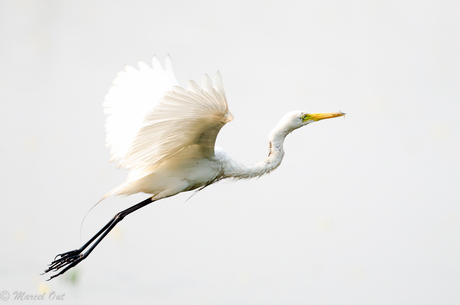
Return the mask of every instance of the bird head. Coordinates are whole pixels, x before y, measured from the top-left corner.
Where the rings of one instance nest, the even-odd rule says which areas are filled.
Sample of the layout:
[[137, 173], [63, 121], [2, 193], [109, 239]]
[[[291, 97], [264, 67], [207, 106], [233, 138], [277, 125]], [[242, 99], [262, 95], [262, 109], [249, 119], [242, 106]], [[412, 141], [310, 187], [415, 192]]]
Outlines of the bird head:
[[286, 114], [274, 128], [269, 135], [269, 140], [272, 140], [278, 137], [284, 137], [288, 134], [294, 130], [309, 124], [315, 122], [325, 119], [340, 117], [346, 114], [341, 112], [329, 113], [308, 113], [301, 111], [293, 111]]
[[280, 122], [280, 125], [284, 127], [287, 132], [290, 132], [294, 130], [309, 124], [315, 122], [325, 119], [333, 118], [343, 116], [346, 114], [341, 112], [329, 113], [308, 113], [301, 111], [293, 111], [286, 114]]

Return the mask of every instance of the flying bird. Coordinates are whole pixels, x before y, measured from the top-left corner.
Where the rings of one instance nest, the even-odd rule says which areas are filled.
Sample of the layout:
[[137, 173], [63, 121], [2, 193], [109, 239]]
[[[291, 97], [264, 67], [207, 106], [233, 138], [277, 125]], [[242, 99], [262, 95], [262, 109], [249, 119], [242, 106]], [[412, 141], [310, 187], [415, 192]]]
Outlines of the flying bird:
[[223, 149], [215, 146], [216, 137], [223, 126], [234, 119], [229, 109], [221, 76], [218, 71], [213, 80], [207, 75], [203, 76], [201, 86], [190, 80], [185, 88], [181, 87], [176, 79], [171, 60], [168, 54], [164, 68], [155, 55], [152, 61], [153, 68], [140, 60], [138, 70], [130, 66], [119, 72], [105, 98], [104, 107], [106, 118], [107, 145], [111, 150], [111, 161], [118, 160], [118, 167], [128, 169], [129, 173], [126, 181], [106, 194], [103, 198], [118, 195], [129, 195], [141, 192], [149, 194], [149, 198], [117, 214], [81, 248], [57, 255], [44, 273], [56, 272], [50, 279], [61, 275], [85, 259], [114, 227], [129, 214], [155, 201], [188, 191], [202, 189], [223, 179], [248, 179], [262, 176], [276, 169], [281, 163], [284, 156], [283, 143], [286, 136], [294, 130], [320, 120], [344, 116], [343, 112], [327, 113], [308, 113], [301, 111], [293, 111], [284, 115], [268, 136], [269, 144], [268, 156], [256, 164], [246, 165], [233, 160]]

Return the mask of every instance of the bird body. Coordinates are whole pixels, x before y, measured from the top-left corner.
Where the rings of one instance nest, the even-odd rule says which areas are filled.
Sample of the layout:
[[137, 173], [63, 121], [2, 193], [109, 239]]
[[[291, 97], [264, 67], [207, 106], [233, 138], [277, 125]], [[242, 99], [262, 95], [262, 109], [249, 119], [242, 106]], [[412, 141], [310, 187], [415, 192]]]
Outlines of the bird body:
[[269, 153], [267, 157], [261, 161], [255, 164], [249, 165], [242, 164], [232, 159], [224, 149], [219, 147], [214, 147], [214, 155], [208, 156], [201, 153], [202, 148], [198, 145], [192, 145], [188, 147], [156, 166], [143, 169], [140, 171], [133, 170], [125, 183], [108, 193], [105, 197], [113, 195], [128, 195], [141, 192], [152, 194], [152, 198], [156, 200], [174, 195], [181, 192], [192, 190], [206, 186], [223, 179], [248, 179], [262, 176], [276, 169], [282, 162], [284, 155], [283, 145], [285, 138], [295, 127], [289, 124], [293, 119], [301, 116], [301, 111], [295, 111], [287, 114], [273, 130], [269, 135]]
[[58, 255], [45, 272], [61, 270], [50, 278], [58, 276], [76, 265], [88, 256], [113, 227], [127, 215], [153, 202], [182, 192], [200, 189], [223, 179], [248, 179], [264, 175], [276, 169], [282, 162], [284, 155], [283, 144], [286, 136], [294, 130], [320, 120], [343, 116], [342, 112], [310, 114], [300, 111], [293, 111], [286, 114], [269, 134], [269, 155], [257, 164], [246, 165], [233, 160], [223, 149], [215, 146], [216, 138], [221, 128], [234, 118], [229, 110], [220, 72], [216, 73], [213, 82], [206, 74], [202, 80], [201, 87], [191, 80], [184, 89], [177, 82], [169, 55], [165, 61], [165, 69], [155, 56], [152, 61], [153, 69], [143, 62], [139, 62], [139, 70], [126, 65], [125, 71], [119, 72], [104, 102], [106, 117], [107, 144], [111, 149], [111, 161], [118, 160], [118, 166], [130, 170], [126, 181], [105, 195], [103, 199], [116, 195], [129, 195], [141, 192], [149, 194], [149, 198], [119, 213], [115, 217], [81, 248]]
[[157, 200], [174, 195], [181, 192], [197, 189], [220, 177], [222, 172], [222, 165], [216, 162], [217, 157], [201, 157], [199, 151], [201, 147], [193, 146], [180, 152], [174, 156], [164, 161], [157, 166], [140, 170], [133, 170], [128, 177], [127, 181], [104, 196], [107, 197], [113, 195], [128, 195], [140, 192], [154, 195], [151, 197]]

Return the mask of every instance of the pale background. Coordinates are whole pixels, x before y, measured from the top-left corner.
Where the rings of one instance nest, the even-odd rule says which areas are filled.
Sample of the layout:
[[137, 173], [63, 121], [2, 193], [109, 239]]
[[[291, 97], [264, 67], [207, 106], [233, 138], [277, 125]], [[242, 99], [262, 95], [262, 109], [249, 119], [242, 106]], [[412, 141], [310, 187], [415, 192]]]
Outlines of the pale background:
[[[0, 1], [0, 172], [1, 182], [0, 291], [65, 294], [66, 304], [277, 304], [458, 304], [460, 297], [460, 126], [458, 119], [460, 112], [460, 4], [456, 1], [261, 1], [16, 1]], [[109, 151], [104, 147], [105, 137], [102, 101], [116, 74], [126, 64], [137, 65], [137, 59], [149, 62], [155, 53], [162, 60], [170, 53], [180, 83], [221, 70], [230, 107], [236, 119], [219, 134], [218, 143], [236, 159], [250, 164], [266, 157], [268, 132], [286, 112], [297, 109], [312, 112], [345, 111], [348, 117], [315, 123], [290, 135], [285, 142], [286, 159], [277, 171], [258, 180], [215, 184], [186, 201], [190, 193], [158, 202], [127, 217], [74, 272], [47, 283], [40, 274], [56, 254], [80, 247], [80, 223], [85, 214], [105, 193], [123, 181], [126, 174], [108, 163]], [[100, 229], [115, 213], [144, 199], [146, 195], [105, 200], [90, 213], [83, 228], [82, 243]]]

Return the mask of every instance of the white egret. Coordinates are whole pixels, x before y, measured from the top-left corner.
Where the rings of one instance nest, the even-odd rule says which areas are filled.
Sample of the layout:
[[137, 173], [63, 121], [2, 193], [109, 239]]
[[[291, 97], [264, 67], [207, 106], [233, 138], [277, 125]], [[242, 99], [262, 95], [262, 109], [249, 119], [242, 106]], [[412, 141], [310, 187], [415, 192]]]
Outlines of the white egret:
[[186, 89], [179, 86], [174, 73], [169, 55], [167, 55], [164, 69], [157, 58], [153, 57], [153, 68], [140, 61], [138, 70], [128, 66], [118, 73], [105, 99], [105, 112], [108, 116], [106, 121], [107, 145], [111, 147], [111, 161], [119, 159], [119, 166], [130, 171], [126, 181], [105, 195], [103, 199], [115, 195], [128, 195], [141, 192], [150, 194], [149, 198], [119, 213], [85, 244], [81, 248], [58, 255], [44, 272], [58, 271], [51, 279], [64, 273], [85, 259], [111, 230], [127, 215], [155, 201], [187, 191], [201, 189], [223, 179], [247, 179], [264, 175], [276, 169], [280, 164], [284, 156], [283, 143], [286, 136], [294, 130], [320, 120], [343, 116], [342, 112], [312, 114], [300, 111], [293, 111], [286, 114], [269, 134], [269, 152], [266, 158], [254, 165], [245, 165], [235, 161], [222, 149], [214, 146], [217, 135], [221, 128], [233, 118], [228, 106], [220, 73], [217, 72], [213, 81], [205, 74], [200, 88], [194, 81], [188, 81]]

